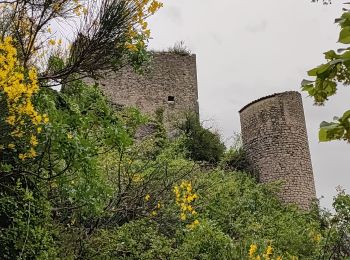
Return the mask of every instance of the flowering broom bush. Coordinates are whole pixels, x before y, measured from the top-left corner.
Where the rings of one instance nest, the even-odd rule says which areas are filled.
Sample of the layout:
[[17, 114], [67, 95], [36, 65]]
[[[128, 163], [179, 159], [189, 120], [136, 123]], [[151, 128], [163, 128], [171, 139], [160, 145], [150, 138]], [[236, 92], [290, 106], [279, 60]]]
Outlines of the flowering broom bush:
[[[0, 1], [0, 107], [0, 259], [260, 259], [294, 259], [340, 259], [349, 257], [349, 196], [342, 191], [335, 200], [335, 214], [323, 213], [318, 210], [308, 213], [301, 213], [294, 207], [281, 204], [275, 195], [278, 186], [258, 184], [244, 172], [238, 173], [231, 168], [204, 170], [194, 160], [203, 160], [193, 156], [187, 158], [189, 147], [196, 147], [198, 143], [189, 132], [173, 140], [167, 139], [161, 120], [148, 118], [133, 108], [115, 111], [98, 88], [84, 83], [81, 78], [101, 76], [101, 69], [117, 69], [128, 64], [140, 72], [149, 58], [146, 48], [150, 33], [146, 19], [163, 5], [156, 0], [106, 0], [100, 1], [52, 0], [28, 1]], [[59, 38], [54, 25], [62, 21], [80, 25], [72, 40]], [[219, 160], [225, 148], [216, 134], [210, 150], [214, 154], [205, 153], [205, 159], [223, 165]], [[137, 128], [150, 121], [157, 126], [154, 134], [135, 143]], [[198, 133], [206, 133], [206, 137], [214, 135], [197, 127]], [[62, 86], [62, 91], [55, 91], [51, 87]]]

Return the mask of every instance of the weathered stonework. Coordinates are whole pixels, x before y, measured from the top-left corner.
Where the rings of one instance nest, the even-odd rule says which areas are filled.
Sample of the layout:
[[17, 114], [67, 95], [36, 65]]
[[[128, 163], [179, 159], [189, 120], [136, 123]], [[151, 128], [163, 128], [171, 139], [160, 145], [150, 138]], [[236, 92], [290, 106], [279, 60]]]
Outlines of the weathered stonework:
[[163, 53], [155, 53], [150, 67], [150, 71], [142, 75], [135, 73], [132, 68], [126, 67], [116, 72], [106, 72], [103, 79], [98, 81], [102, 90], [112, 103], [125, 106], [136, 106], [143, 112], [152, 116], [159, 109], [164, 110], [164, 124], [168, 127], [177, 120], [182, 113], [190, 111], [198, 114], [198, 91], [197, 86], [196, 55], [178, 55], [178, 54], [162, 52]]
[[[247, 152], [248, 158], [254, 169], [258, 174], [260, 182], [265, 183], [281, 180], [283, 185], [279, 196], [283, 202], [296, 204], [302, 209], [307, 210], [316, 196], [311, 162], [309, 150], [303, 109], [301, 95], [297, 92], [286, 92], [265, 97], [249, 104], [240, 110], [243, 143]], [[143, 75], [136, 74], [130, 67], [126, 67], [116, 72], [104, 72], [104, 78], [98, 81], [103, 92], [115, 106], [136, 106], [143, 112], [153, 116], [159, 109], [163, 110], [164, 122], [167, 130], [171, 130], [173, 124], [178, 121], [183, 113], [190, 111], [198, 114], [198, 97], [196, 63], [196, 55], [180, 55], [172, 53], [155, 53], [149, 71]], [[155, 125], [147, 125], [136, 133], [137, 139], [154, 133]]]
[[297, 92], [285, 92], [265, 97], [255, 101], [242, 108], [240, 112], [241, 125], [243, 144], [246, 150], [248, 158], [253, 168], [257, 171], [260, 182], [265, 183], [279, 180], [283, 182], [282, 189], [279, 195], [282, 201], [298, 205], [301, 209], [308, 210], [312, 201], [316, 198], [315, 188], [307, 135], [301, 95]]

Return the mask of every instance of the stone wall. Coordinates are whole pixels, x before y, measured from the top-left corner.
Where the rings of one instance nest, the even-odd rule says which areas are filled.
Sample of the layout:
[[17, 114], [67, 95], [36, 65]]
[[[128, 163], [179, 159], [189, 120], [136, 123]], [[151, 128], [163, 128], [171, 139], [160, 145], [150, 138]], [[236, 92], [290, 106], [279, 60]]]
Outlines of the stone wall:
[[285, 92], [265, 97], [255, 101], [242, 108], [240, 112], [241, 125], [243, 144], [247, 152], [248, 159], [258, 174], [260, 182], [265, 183], [279, 180], [283, 182], [282, 189], [279, 195], [283, 202], [296, 204], [302, 209], [309, 209], [310, 204], [316, 197], [312, 167], [310, 155], [301, 95], [297, 92]]
[[155, 53], [150, 67], [150, 71], [142, 75], [136, 74], [131, 67], [126, 67], [117, 72], [106, 72], [103, 79], [98, 81], [102, 90], [112, 103], [125, 106], [136, 106], [143, 112], [151, 115], [155, 113], [157, 109], [163, 109], [165, 125], [168, 127], [178, 119], [183, 112], [191, 111], [198, 114], [198, 91], [197, 86], [196, 55], [182, 55], [171, 53], [161, 52], [163, 53]]

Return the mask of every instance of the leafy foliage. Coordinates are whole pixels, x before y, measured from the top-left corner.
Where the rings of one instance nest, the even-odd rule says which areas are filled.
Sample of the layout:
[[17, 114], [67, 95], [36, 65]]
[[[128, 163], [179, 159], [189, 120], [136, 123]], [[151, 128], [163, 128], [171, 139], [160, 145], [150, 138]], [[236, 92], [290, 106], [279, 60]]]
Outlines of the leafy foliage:
[[[38, 69], [39, 75], [38, 80], [41, 86], [57, 86], [71, 81], [75, 78], [94, 77], [99, 77], [99, 70], [115, 70], [129, 64], [139, 71], [143, 69], [141, 65], [149, 60], [150, 56], [146, 50], [147, 44], [150, 37], [150, 32], [146, 19], [156, 13], [158, 9], [162, 7], [162, 3], [155, 0], [146, 0], [142, 1], [134, 0], [105, 0], [101, 1], [93, 0], [67, 0], [53, 1], [49, 0], [35, 1], [12, 0], [8, 1], [0, 1], [1, 6], [0, 15], [1, 23], [7, 26], [0, 26], [0, 37], [11, 36], [15, 41], [20, 58], [18, 63], [27, 70], [34, 65]], [[57, 24], [65, 28], [64, 34], [73, 34], [73, 39], [66, 39], [56, 38], [58, 31], [52, 31]], [[77, 29], [69, 31], [70, 26]]]
[[94, 234], [86, 248], [86, 256], [90, 259], [150, 259], [148, 260], [157, 259], [169, 259], [169, 256], [173, 255], [173, 250], [172, 245], [173, 241], [160, 233], [156, 222], [144, 219], [142, 220], [137, 220], [116, 229], [105, 230], [101, 230]]
[[[308, 80], [303, 80], [301, 84], [302, 86], [302, 90], [307, 92], [312, 98], [313, 96], [316, 105], [323, 105], [328, 98], [336, 94], [339, 83], [346, 86], [350, 84], [350, 48], [344, 48], [337, 51], [331, 50], [324, 53], [327, 62], [315, 68], [308, 71], [308, 75], [316, 79], [312, 81]], [[320, 126], [319, 139], [322, 142], [334, 140], [343, 140], [350, 141], [350, 112], [346, 111], [342, 117], [334, 117], [335, 121], [330, 123], [326, 122], [322, 122]], [[340, 18], [335, 21], [340, 25], [341, 29], [338, 41], [343, 44], [350, 44], [350, 11], [344, 8], [344, 12]]]
[[[96, 64], [120, 65], [126, 54], [129, 64], [134, 59], [136, 68], [143, 63], [146, 54], [144, 42], [150, 37], [144, 19], [162, 6], [158, 1], [129, 1], [109, 0], [96, 7], [100, 12], [89, 20], [86, 16], [91, 10], [77, 1], [26, 1], [7, 1], [0, 13], [1, 24], [0, 83], [1, 116], [0, 123], [0, 259], [243, 259], [281, 257], [285, 259], [340, 259], [349, 257], [349, 196], [342, 191], [334, 201], [335, 214], [317, 211], [307, 213], [299, 212], [295, 207], [281, 204], [275, 195], [279, 185], [262, 185], [246, 174], [245, 161], [241, 159], [241, 150], [233, 149], [227, 153], [217, 169], [205, 169], [193, 161], [219, 162], [225, 149], [218, 135], [202, 127], [197, 117], [189, 117], [180, 128], [184, 132], [176, 138], [169, 140], [159, 114], [157, 119], [150, 119], [133, 108], [115, 111], [97, 87], [87, 85], [78, 78], [95, 74]], [[36, 36], [44, 35], [51, 19], [69, 19], [84, 14], [86, 21], [98, 21], [78, 33], [69, 55], [65, 57], [58, 52], [50, 52], [44, 67], [36, 66], [34, 50], [39, 51], [42, 45]], [[136, 139], [138, 129], [150, 122], [156, 126], [156, 132], [144, 138]], [[63, 84], [62, 92], [40, 87], [51, 84]], [[52, 47], [60, 42], [50, 38], [48, 44]], [[21, 135], [13, 130], [20, 125]], [[91, 43], [101, 44], [92, 50]], [[28, 148], [32, 156], [24, 156]], [[113, 56], [109, 61], [104, 54]], [[14, 35], [13, 40], [5, 35]]]
[[2, 258], [7, 259], [25, 258], [52, 259], [247, 259], [251, 244], [258, 245], [255, 254], [264, 255], [267, 247], [272, 246], [274, 256], [282, 256], [286, 259], [296, 256], [302, 259], [315, 259], [319, 256], [347, 256], [348, 226], [348, 195], [342, 193], [335, 202], [336, 215], [299, 212], [295, 207], [282, 205], [275, 195], [279, 186], [258, 184], [249, 175], [224, 169], [205, 170], [186, 158], [186, 138], [180, 137], [169, 141], [165, 135], [157, 133], [136, 142], [133, 137], [139, 125], [146, 124], [149, 120], [133, 108], [114, 112], [98, 88], [76, 81], [65, 88], [61, 93], [42, 88], [34, 100], [39, 111], [48, 114], [50, 121], [44, 129], [38, 145], [38, 157], [29, 164], [9, 164], [1, 161], [1, 192], [0, 207]]
[[321, 223], [326, 227], [323, 231], [323, 235], [325, 239], [321, 240], [322, 245], [322, 249], [320, 253], [320, 259], [347, 259], [350, 255], [350, 220], [349, 216], [350, 212], [350, 195], [345, 193], [342, 189], [338, 189], [338, 195], [334, 198], [333, 205], [335, 212], [332, 217], [330, 212], [325, 211], [321, 212]]
[[225, 150], [225, 146], [220, 139], [219, 134], [211, 132], [210, 130], [203, 127], [200, 123], [198, 116], [194, 114], [186, 114], [186, 120], [180, 124], [179, 128], [186, 137], [184, 145], [188, 152], [190, 158], [196, 161], [203, 161], [216, 164], [218, 163]]

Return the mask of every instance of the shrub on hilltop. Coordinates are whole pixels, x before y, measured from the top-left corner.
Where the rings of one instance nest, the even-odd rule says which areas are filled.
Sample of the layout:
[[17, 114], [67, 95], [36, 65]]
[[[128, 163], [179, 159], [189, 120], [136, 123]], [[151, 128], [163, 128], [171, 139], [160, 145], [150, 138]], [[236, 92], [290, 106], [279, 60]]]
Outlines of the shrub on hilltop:
[[188, 153], [189, 158], [195, 161], [201, 161], [216, 164], [219, 162], [225, 150], [225, 146], [221, 139], [220, 134], [213, 132], [206, 128], [202, 126], [199, 120], [198, 115], [189, 113], [185, 115], [186, 117], [184, 121], [180, 123], [179, 128], [186, 138], [185, 137], [184, 146]]

